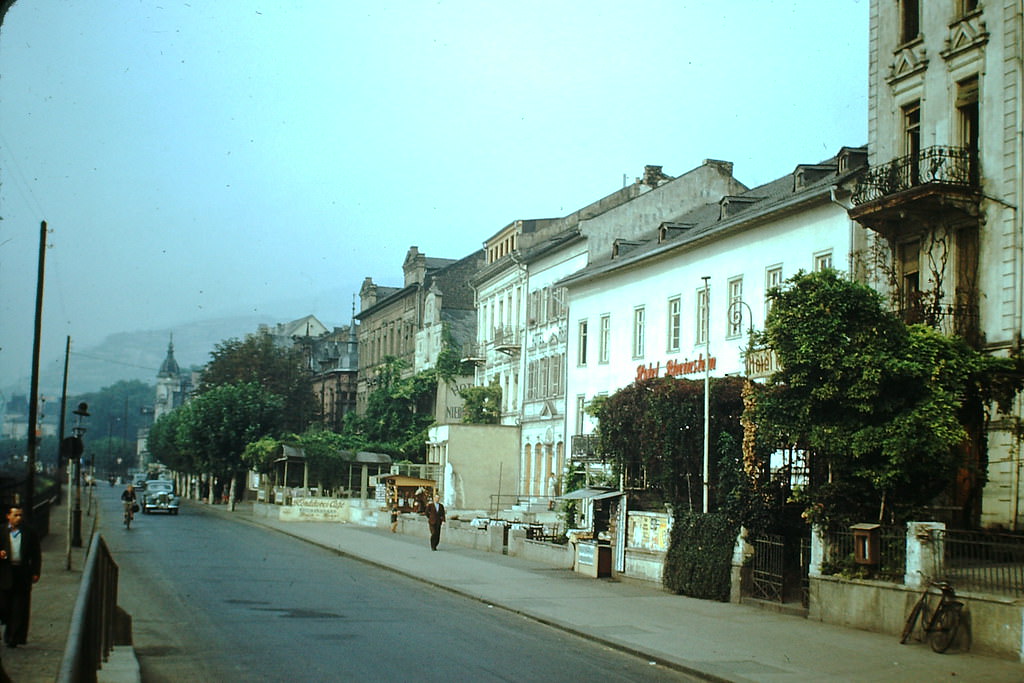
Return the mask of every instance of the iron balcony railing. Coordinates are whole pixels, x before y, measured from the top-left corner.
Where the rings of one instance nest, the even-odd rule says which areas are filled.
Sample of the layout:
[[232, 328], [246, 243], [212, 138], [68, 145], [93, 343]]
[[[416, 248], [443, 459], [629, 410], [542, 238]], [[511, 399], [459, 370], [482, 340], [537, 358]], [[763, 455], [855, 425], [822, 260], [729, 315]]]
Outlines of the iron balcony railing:
[[969, 149], [953, 147], [933, 146], [921, 150], [919, 153], [902, 157], [881, 165], [869, 168], [860, 178], [852, 198], [853, 204], [860, 205], [916, 187], [931, 184], [940, 184], [968, 189], [976, 187], [978, 183], [976, 157]]

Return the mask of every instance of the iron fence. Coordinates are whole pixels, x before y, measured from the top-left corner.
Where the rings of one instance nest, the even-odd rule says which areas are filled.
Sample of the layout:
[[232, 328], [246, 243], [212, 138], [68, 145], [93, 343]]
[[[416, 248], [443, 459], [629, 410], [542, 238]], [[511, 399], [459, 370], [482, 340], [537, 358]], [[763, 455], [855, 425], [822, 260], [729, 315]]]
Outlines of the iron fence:
[[[870, 566], [871, 577], [903, 584], [906, 567], [906, 530], [901, 527], [881, 527], [879, 537], [879, 562]], [[826, 574], [839, 574], [855, 570], [859, 568], [855, 561], [855, 545], [853, 532], [849, 530], [834, 531], [826, 535], [822, 571]]]
[[936, 565], [933, 569], [935, 577], [941, 577], [950, 582], [959, 590], [974, 591], [1010, 596], [1016, 598], [1024, 597], [1024, 536], [1009, 534], [977, 531], [947, 530], [933, 531], [933, 541], [940, 543], [941, 552], [935, 552]]
[[97, 671], [108, 657], [115, 643], [118, 616], [117, 605], [118, 568], [101, 536], [97, 534], [91, 543], [72, 617], [67, 641], [57, 680], [61, 683], [93, 682], [97, 680]]

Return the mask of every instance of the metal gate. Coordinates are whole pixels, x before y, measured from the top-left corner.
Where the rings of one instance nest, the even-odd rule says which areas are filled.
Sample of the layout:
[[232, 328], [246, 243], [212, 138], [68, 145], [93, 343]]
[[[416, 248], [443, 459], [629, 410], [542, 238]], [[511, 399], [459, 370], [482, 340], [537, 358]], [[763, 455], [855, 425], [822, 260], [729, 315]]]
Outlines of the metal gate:
[[798, 599], [804, 607], [808, 606], [810, 549], [810, 539], [803, 536], [788, 537], [776, 534], [766, 534], [753, 540], [754, 550], [752, 565], [752, 598], [781, 603]]
[[767, 534], [754, 540], [754, 546], [752, 580], [753, 598], [783, 603], [784, 590], [785, 540], [782, 535]]

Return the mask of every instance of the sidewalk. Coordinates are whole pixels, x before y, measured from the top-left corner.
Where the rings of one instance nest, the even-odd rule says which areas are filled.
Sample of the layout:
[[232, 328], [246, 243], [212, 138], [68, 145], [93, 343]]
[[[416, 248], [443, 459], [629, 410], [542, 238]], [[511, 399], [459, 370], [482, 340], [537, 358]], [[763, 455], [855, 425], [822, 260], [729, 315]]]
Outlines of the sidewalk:
[[[87, 551], [96, 530], [101, 528], [102, 520], [97, 517], [98, 505], [89, 510], [87, 500], [83, 498], [81, 522], [82, 548], [71, 548], [69, 571], [68, 566], [68, 508], [66, 503], [51, 509], [50, 532], [42, 542], [43, 567], [40, 580], [33, 589], [28, 643], [15, 649], [0, 648], [0, 662], [7, 679], [0, 675], [0, 681], [9, 680], [15, 683], [53, 683], [57, 678], [66, 645], [72, 615], [79, 592]], [[139, 681], [138, 664], [130, 647], [121, 647], [114, 650], [98, 675], [100, 683], [129, 683]]]
[[443, 532], [439, 552], [430, 552], [427, 540], [393, 534], [374, 528], [327, 522], [283, 522], [255, 517], [250, 506], [240, 506], [233, 514], [218, 505], [208, 509], [268, 527], [334, 551], [528, 617], [578, 635], [709, 680], [740, 681], [1024, 681], [1024, 664], [963, 653], [935, 654], [923, 643], [900, 645], [896, 637], [843, 628], [747, 606], [690, 599], [631, 582], [587, 578], [572, 572], [493, 553], [445, 545]]
[[66, 504], [51, 508], [50, 532], [42, 542], [42, 574], [32, 593], [30, 626], [27, 644], [14, 649], [1, 648], [0, 662], [9, 679], [17, 683], [51, 683], [56, 679], [65, 648], [71, 617], [77, 597], [85, 558], [95, 517], [87, 515], [83, 502], [82, 525], [83, 547], [71, 549], [71, 570], [67, 570], [67, 522], [68, 508]]

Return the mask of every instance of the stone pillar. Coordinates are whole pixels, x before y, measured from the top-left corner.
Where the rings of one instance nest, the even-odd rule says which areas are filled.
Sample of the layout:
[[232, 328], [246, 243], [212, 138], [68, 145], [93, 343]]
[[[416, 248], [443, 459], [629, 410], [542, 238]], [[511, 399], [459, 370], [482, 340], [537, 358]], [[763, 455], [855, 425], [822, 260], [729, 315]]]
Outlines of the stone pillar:
[[943, 544], [941, 535], [933, 532], [945, 530], [945, 524], [940, 522], [909, 522], [907, 526], [906, 539], [906, 562], [904, 584], [909, 588], [921, 588], [928, 579], [939, 578], [943, 569]]
[[743, 585], [747, 583], [746, 576], [750, 573], [749, 561], [753, 554], [754, 548], [747, 540], [747, 529], [741, 528], [735, 541], [731, 565], [731, 576], [730, 603], [740, 603], [743, 595]]

